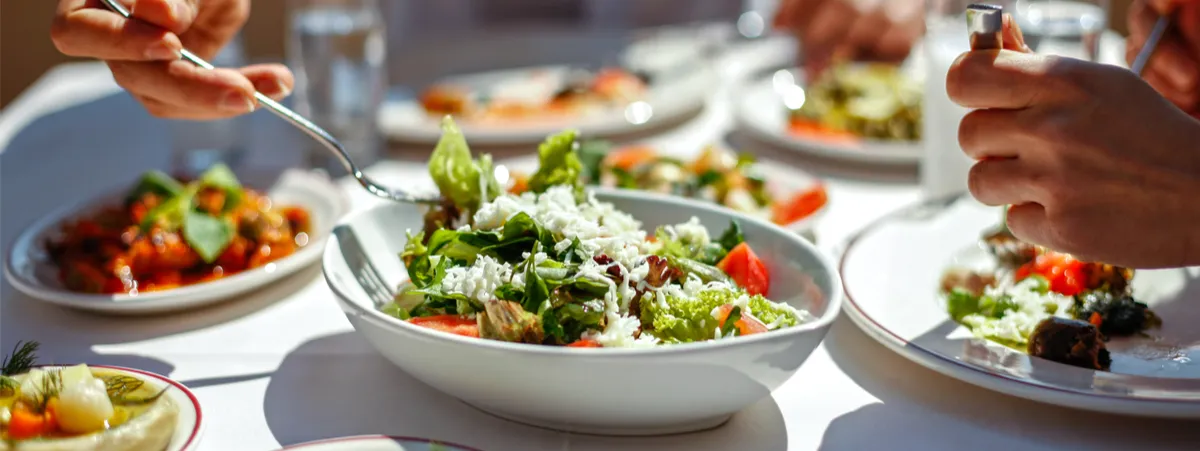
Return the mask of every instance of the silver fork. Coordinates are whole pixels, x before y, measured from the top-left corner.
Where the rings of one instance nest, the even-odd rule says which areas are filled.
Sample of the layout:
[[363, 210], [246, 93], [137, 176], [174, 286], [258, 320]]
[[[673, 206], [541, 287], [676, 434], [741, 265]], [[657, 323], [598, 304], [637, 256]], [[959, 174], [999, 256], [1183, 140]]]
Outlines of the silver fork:
[[343, 258], [358, 282], [363, 289], [372, 300], [377, 309], [395, 301], [395, 291], [389, 288], [385, 280], [370, 260], [353, 230], [348, 225], [340, 225], [334, 229], [333, 234], [336, 238], [342, 251]]
[[[253, 94], [257, 102], [322, 144], [339, 159], [342, 164], [364, 189], [379, 197], [400, 202], [423, 204], [436, 204], [441, 202], [440, 196], [432, 193], [413, 193], [408, 191], [382, 186], [368, 177], [353, 163], [342, 144], [330, 134], [306, 118], [257, 91]], [[199, 67], [210, 70], [214, 69], [213, 65], [186, 49], [181, 49], [181, 58]], [[138, 20], [117, 0], [101, 0], [108, 8], [130, 20]]]

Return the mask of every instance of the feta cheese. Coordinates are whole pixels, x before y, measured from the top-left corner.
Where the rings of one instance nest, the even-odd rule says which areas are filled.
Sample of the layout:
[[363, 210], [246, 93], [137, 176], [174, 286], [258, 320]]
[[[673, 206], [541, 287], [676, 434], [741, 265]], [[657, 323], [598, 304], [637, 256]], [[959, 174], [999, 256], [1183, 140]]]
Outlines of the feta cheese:
[[513, 277], [512, 266], [485, 255], [480, 255], [471, 267], [455, 267], [447, 268], [445, 276], [442, 282], [442, 289], [447, 292], [464, 294], [469, 298], [481, 303], [491, 301], [494, 297], [494, 292], [502, 285], [510, 281]]

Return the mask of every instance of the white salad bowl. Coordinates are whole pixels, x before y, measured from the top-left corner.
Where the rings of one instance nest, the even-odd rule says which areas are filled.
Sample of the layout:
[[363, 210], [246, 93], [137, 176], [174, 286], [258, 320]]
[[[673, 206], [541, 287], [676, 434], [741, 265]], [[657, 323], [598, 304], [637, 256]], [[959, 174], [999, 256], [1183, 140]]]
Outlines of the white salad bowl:
[[421, 230], [423, 213], [415, 205], [387, 204], [349, 216], [335, 230], [326, 245], [323, 263], [325, 277], [354, 328], [385, 357], [423, 382], [484, 411], [519, 422], [565, 431], [612, 435], [652, 435], [687, 432], [720, 426], [737, 412], [762, 399], [790, 378], [820, 343], [840, 309], [843, 294], [839, 279], [829, 259], [805, 239], [773, 224], [703, 202], [641, 192], [597, 189], [597, 198], [639, 219], [647, 231], [661, 225], [682, 223], [694, 216], [711, 231], [720, 232], [734, 219], [740, 223], [747, 242], [763, 260], [772, 275], [768, 298], [809, 312], [814, 318], [794, 327], [734, 339], [636, 349], [584, 349], [509, 343], [454, 335], [416, 326], [379, 311], [408, 275], [398, 256], [406, 242], [406, 229]]

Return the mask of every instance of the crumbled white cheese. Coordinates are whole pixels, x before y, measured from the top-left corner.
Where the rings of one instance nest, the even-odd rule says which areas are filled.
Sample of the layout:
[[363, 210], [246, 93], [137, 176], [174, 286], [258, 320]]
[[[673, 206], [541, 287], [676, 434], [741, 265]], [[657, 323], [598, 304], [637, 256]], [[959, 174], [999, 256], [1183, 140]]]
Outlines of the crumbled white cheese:
[[471, 267], [455, 267], [447, 268], [445, 276], [442, 282], [442, 289], [448, 292], [463, 293], [469, 298], [481, 302], [488, 302], [494, 298], [494, 292], [502, 285], [510, 281], [513, 276], [511, 266], [485, 255], [480, 255]]
[[693, 217], [687, 222], [671, 226], [666, 226], [663, 228], [668, 237], [689, 243], [696, 244], [705, 244], [710, 243], [711, 239], [707, 230], [699, 221], [697, 217]]
[[614, 314], [606, 314], [607, 323], [604, 331], [600, 332], [589, 330], [583, 334], [581, 338], [594, 340], [606, 347], [647, 348], [656, 346], [660, 340], [648, 334], [642, 334], [634, 339], [634, 334], [640, 329], [640, 320], [636, 318]]

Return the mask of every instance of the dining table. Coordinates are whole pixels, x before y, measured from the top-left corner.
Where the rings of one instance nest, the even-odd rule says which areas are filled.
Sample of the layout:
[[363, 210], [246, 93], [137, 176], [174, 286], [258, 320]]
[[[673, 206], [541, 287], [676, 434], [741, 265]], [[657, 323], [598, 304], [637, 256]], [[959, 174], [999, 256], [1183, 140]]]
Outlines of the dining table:
[[[203, 428], [198, 451], [265, 451], [313, 440], [365, 434], [422, 437], [488, 450], [902, 450], [1199, 450], [1200, 422], [1093, 413], [1000, 394], [936, 373], [887, 349], [842, 315], [819, 347], [786, 383], [718, 428], [696, 433], [648, 437], [593, 436], [532, 427], [491, 416], [422, 383], [384, 359], [352, 328], [316, 264], [256, 291], [201, 309], [151, 316], [106, 316], [58, 307], [21, 294], [6, 281], [0, 283], [0, 349], [9, 350], [20, 340], [38, 340], [44, 363], [87, 363], [132, 367], [169, 376], [193, 390], [201, 405]], [[0, 113], [0, 239], [6, 259], [19, 232], [57, 207], [127, 184], [145, 170], [170, 166], [170, 122], [152, 117], [116, 85], [103, 62], [76, 62], [54, 67]], [[737, 131], [730, 106], [740, 78], [766, 67], [764, 62], [795, 50], [784, 43], [761, 39], [738, 44], [713, 58], [721, 80], [703, 110], [674, 125], [635, 138], [678, 154], [696, 153], [706, 144], [721, 143], [822, 178], [829, 193], [829, 207], [815, 228], [816, 245], [835, 259], [844, 240], [871, 221], [921, 199], [916, 167], [854, 165], [775, 149]], [[264, 172], [303, 165], [304, 136], [262, 110], [247, 117], [245, 169]], [[378, 181], [399, 186], [427, 181], [425, 160], [431, 145], [393, 144], [366, 172]], [[337, 181], [357, 212], [381, 203], [346, 177]], [[482, 385], [487, 383], [489, 368], [475, 368]], [[1120, 46], [1106, 43], [1115, 59], [1124, 57]], [[580, 387], [584, 389], [621, 390], [617, 387]]]

